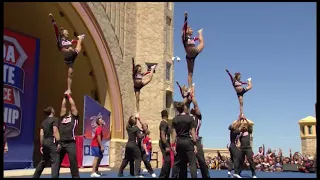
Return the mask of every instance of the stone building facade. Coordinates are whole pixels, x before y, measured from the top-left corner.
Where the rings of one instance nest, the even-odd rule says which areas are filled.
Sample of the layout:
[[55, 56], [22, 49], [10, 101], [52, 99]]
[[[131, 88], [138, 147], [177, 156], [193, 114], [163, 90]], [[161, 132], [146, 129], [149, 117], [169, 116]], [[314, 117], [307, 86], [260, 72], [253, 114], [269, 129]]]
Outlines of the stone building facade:
[[[173, 34], [174, 24], [173, 20], [174, 6], [173, 2], [57, 2], [13, 3], [5, 3], [4, 20], [5, 27], [39, 38], [41, 42], [40, 53], [40, 58], [37, 113], [35, 133], [34, 155], [35, 159], [39, 159], [39, 128], [43, 117], [42, 112], [43, 107], [49, 102], [56, 110], [60, 110], [61, 100], [61, 95], [65, 90], [65, 74], [53, 69], [65, 69], [65, 64], [55, 59], [62, 59], [61, 55], [56, 49], [53, 37], [52, 25], [48, 18], [49, 13], [53, 13], [58, 24], [69, 30], [70, 34], [82, 33], [86, 34], [83, 46], [83, 53], [78, 55], [73, 78], [73, 95], [81, 115], [83, 111], [83, 96], [88, 94], [111, 112], [111, 140], [109, 149], [111, 167], [119, 167], [122, 159], [120, 153], [126, 142], [127, 134], [124, 127], [130, 115], [134, 114], [136, 108], [132, 77], [132, 57], [140, 64], [145, 72], [148, 65], [157, 64], [155, 73], [151, 82], [141, 90], [140, 99], [140, 113], [142, 120], [148, 123], [155, 152], [159, 152], [157, 157], [160, 161], [159, 166], [161, 166], [161, 154], [158, 147], [159, 132], [158, 128], [161, 119], [160, 112], [166, 108], [170, 113], [170, 118], [174, 117], [173, 102], [173, 87], [174, 63], [172, 59], [173, 55]], [[80, 120], [76, 135], [83, 135], [82, 121]], [[25, 16], [18, 18], [13, 12], [19, 12]], [[33, 24], [42, 24], [40, 28]], [[48, 78], [52, 79], [49, 83]]]
[[316, 128], [316, 118], [312, 117], [313, 116], [308, 116], [308, 117], [301, 119], [298, 123], [300, 127], [301, 148], [303, 154], [307, 154], [313, 157], [315, 156], [316, 152], [317, 145]]
[[[161, 154], [158, 148], [159, 124], [161, 119], [160, 114], [161, 110], [166, 109], [172, 112], [173, 78], [174, 71], [172, 58], [173, 54], [173, 3], [169, 2], [137, 2], [88, 2], [87, 4], [96, 18], [99, 24], [103, 29], [104, 35], [108, 43], [117, 73], [120, 85], [123, 113], [123, 120], [125, 124], [129, 116], [135, 112], [135, 98], [133, 90], [133, 86], [130, 73], [124, 73], [131, 69], [131, 58], [135, 57], [136, 63], [141, 64], [145, 70], [149, 64], [157, 64], [157, 68], [151, 83], [143, 88], [140, 95], [140, 113], [142, 120], [148, 124], [151, 131], [151, 138], [153, 140], [153, 150], [158, 153], [159, 162], [161, 158]], [[125, 142], [117, 138], [111, 140], [110, 158], [111, 166], [120, 166], [117, 154], [119, 147], [123, 147]], [[127, 134], [124, 130], [124, 139], [127, 139]]]

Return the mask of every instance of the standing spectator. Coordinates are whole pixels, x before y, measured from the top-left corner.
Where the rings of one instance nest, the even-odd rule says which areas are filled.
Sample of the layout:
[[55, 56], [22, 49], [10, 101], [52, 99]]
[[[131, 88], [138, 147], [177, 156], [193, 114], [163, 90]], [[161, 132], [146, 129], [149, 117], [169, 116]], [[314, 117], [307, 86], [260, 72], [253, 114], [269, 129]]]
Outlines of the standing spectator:
[[147, 131], [145, 138], [143, 140], [143, 147], [145, 150], [147, 156], [147, 160], [150, 162], [152, 154], [152, 142], [150, 136], [150, 131]]
[[92, 155], [94, 156], [94, 160], [93, 160], [91, 177], [98, 177], [102, 176], [102, 173], [99, 172], [98, 169], [100, 165], [101, 161], [103, 157], [104, 147], [102, 143], [103, 135], [103, 125], [105, 125], [105, 121], [103, 119], [99, 118], [96, 121], [97, 126], [94, 137], [92, 140], [91, 145]]

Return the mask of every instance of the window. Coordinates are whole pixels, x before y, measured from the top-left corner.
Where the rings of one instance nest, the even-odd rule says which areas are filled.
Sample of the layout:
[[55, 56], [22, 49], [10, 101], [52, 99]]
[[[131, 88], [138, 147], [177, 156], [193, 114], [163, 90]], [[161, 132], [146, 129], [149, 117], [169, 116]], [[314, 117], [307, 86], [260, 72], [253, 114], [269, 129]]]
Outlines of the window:
[[300, 130], [303, 136], [304, 134], [305, 136], [304, 126], [302, 126], [301, 125]]
[[166, 80], [169, 81], [171, 80], [171, 63], [167, 62], [166, 63]]
[[172, 21], [170, 17], [167, 16], [166, 21], [166, 27], [165, 36], [165, 40], [166, 52], [170, 52], [171, 48], [171, 40], [170, 42], [171, 36], [171, 21]]
[[312, 126], [308, 126], [308, 134], [311, 135], [312, 135]]
[[[151, 66], [156, 65], [158, 64], [156, 63], [146, 63], [147, 69], [147, 71], [150, 71], [151, 70]], [[153, 72], [154, 74], [155, 72], [155, 68]]]
[[172, 93], [170, 91], [166, 91], [166, 108], [169, 114], [170, 112], [169, 108], [170, 109], [171, 108], [172, 100]]

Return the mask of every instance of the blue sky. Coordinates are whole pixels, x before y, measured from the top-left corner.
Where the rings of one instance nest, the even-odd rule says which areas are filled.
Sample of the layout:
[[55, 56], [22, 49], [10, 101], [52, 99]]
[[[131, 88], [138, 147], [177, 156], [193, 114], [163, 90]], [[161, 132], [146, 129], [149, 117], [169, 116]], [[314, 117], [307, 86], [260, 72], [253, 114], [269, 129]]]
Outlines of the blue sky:
[[[196, 84], [196, 96], [203, 115], [203, 123], [199, 134], [203, 137], [204, 147], [211, 148], [225, 148], [229, 140], [229, 132], [226, 127], [239, 116], [239, 104], [235, 93], [225, 69], [227, 68], [232, 72], [242, 72], [242, 80], [252, 77], [253, 89], [244, 95], [244, 112], [247, 118], [254, 121], [254, 152], [262, 144], [273, 149], [281, 148], [287, 155], [289, 147], [294, 151], [301, 151], [298, 120], [308, 116], [315, 116], [316, 88], [316, 3], [275, 3], [271, 2], [241, 3], [227, 2], [223, 3], [211, 2], [204, 3], [186, 2], [179, 2], [174, 4], [174, 55], [181, 57], [181, 62], [175, 62], [175, 69], [174, 78], [182, 84], [187, 84], [187, 68], [183, 46], [181, 42], [181, 30], [184, 19], [184, 11], [188, 11], [188, 21], [195, 32], [200, 28], [204, 28], [205, 48], [196, 60], [193, 79]], [[174, 100], [181, 100], [178, 88], [175, 84]]]

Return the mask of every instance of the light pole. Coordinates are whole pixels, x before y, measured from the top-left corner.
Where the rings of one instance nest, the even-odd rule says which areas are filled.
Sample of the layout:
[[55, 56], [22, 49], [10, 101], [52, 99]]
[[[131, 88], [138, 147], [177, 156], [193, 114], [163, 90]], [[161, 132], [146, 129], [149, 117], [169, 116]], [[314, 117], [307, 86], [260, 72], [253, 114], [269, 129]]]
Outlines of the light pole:
[[172, 61], [176, 60], [175, 59], [179, 62], [180, 61], [180, 57], [176, 56], [174, 57], [172, 57]]

